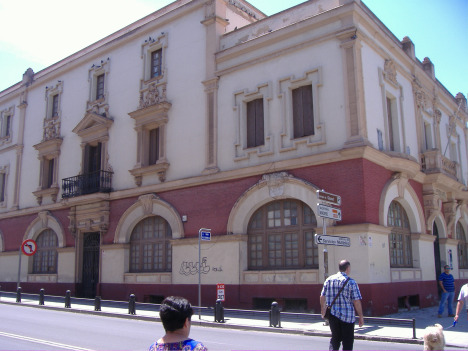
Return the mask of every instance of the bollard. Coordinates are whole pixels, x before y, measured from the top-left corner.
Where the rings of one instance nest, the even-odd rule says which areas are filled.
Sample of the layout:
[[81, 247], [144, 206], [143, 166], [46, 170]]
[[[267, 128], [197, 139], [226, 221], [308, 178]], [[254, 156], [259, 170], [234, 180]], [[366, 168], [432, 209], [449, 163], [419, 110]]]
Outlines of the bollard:
[[70, 290], [68, 290], [66, 291], [65, 302], [65, 308], [71, 308], [71, 299], [70, 294], [71, 294]]
[[95, 298], [94, 305], [94, 310], [97, 311], [101, 311], [101, 300], [100, 296], [96, 296]]
[[270, 313], [270, 326], [277, 327], [281, 327], [280, 318], [280, 310], [277, 302], [275, 301], [273, 302], [272, 303]]
[[39, 301], [39, 305], [44, 305], [44, 290], [42, 287], [40, 290]]
[[19, 303], [21, 303], [21, 296], [22, 288], [20, 287], [18, 287], [17, 290], [16, 302]]
[[130, 295], [129, 304], [129, 309], [128, 313], [133, 315], [136, 314], [135, 307], [135, 295], [133, 294]]
[[216, 302], [215, 309], [215, 322], [224, 323], [224, 309], [222, 305], [222, 300], [218, 299]]

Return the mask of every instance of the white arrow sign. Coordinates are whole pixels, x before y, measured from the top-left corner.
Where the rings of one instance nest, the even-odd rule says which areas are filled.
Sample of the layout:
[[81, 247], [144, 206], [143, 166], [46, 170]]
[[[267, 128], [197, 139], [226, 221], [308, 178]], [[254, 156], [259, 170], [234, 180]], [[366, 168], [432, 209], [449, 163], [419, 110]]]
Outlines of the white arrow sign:
[[350, 239], [346, 237], [331, 236], [327, 235], [323, 235], [315, 234], [315, 240], [317, 244], [331, 245], [340, 246], [350, 247]]

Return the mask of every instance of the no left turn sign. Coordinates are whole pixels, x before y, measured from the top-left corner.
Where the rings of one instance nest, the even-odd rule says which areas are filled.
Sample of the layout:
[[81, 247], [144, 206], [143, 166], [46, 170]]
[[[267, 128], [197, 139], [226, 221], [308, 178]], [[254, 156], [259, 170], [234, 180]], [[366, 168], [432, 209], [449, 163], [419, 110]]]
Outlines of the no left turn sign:
[[30, 256], [34, 255], [36, 253], [37, 249], [37, 244], [34, 240], [30, 239], [28, 239], [22, 242], [21, 250], [25, 255]]

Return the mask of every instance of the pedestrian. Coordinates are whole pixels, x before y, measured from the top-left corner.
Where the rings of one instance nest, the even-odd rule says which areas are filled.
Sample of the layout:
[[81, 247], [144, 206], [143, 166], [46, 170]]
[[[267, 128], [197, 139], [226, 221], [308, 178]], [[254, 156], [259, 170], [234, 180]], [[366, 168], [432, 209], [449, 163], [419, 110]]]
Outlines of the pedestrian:
[[468, 283], [461, 287], [459, 297], [458, 295], [458, 300], [456, 309], [456, 313], [454, 317], [454, 321], [458, 321], [459, 315], [465, 302], [466, 302], [466, 307], [468, 310]]
[[150, 346], [149, 351], [157, 351], [180, 350], [187, 351], [191, 350], [198, 351], [207, 351], [207, 349], [202, 343], [189, 338], [191, 323], [191, 318], [193, 314], [193, 310], [188, 300], [182, 297], [177, 297], [172, 296], [165, 298], [161, 305], [159, 314], [165, 331], [165, 335]]
[[438, 311], [438, 317], [441, 318], [444, 311], [444, 307], [446, 300], [448, 307], [448, 317], [454, 317], [453, 308], [453, 304], [455, 291], [454, 278], [450, 271], [450, 266], [445, 264], [444, 268], [444, 272], [441, 273], [438, 279], [440, 287], [442, 288], [442, 293]]
[[[332, 336], [331, 337], [329, 350], [339, 350], [341, 342], [344, 350], [353, 350], [355, 321], [357, 312], [359, 319], [359, 326], [362, 327], [364, 323], [361, 300], [362, 298], [358, 285], [355, 280], [349, 277], [351, 268], [349, 260], [342, 260], [339, 264], [339, 272], [327, 278], [324, 283], [320, 298], [322, 316], [325, 317], [326, 307], [332, 305], [329, 320], [329, 324]], [[333, 304], [331, 303], [338, 294], [338, 296]]]

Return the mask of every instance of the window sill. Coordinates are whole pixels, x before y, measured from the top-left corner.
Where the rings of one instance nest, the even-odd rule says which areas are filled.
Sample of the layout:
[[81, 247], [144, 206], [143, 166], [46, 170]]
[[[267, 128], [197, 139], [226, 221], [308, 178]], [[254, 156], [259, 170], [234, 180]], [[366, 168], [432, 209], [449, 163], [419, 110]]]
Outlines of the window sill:
[[57, 277], [58, 277], [57, 273], [52, 273], [48, 274], [44, 273], [30, 273], [32, 274], [28, 274], [27, 279], [28, 282], [41, 283], [56, 283], [57, 281]]
[[319, 275], [319, 269], [296, 269], [294, 270], [260, 270], [256, 271], [252, 270], [242, 272], [242, 284], [259, 284], [257, 285], [270, 284], [280, 285], [289, 284], [320, 284]]
[[172, 272], [142, 272], [138, 273], [124, 273], [124, 283], [129, 283], [129, 284], [133, 283], [146, 284], [172, 284]]
[[169, 167], [169, 163], [164, 161], [159, 161], [154, 165], [141, 167], [137, 167], [129, 171], [133, 175], [135, 179], [135, 183], [138, 187], [142, 185], [142, 178], [151, 174], [157, 174], [160, 182], [164, 182], [166, 178], [166, 172]]
[[391, 279], [392, 282], [400, 282], [417, 281], [421, 281], [422, 279], [422, 270], [419, 268], [415, 268], [395, 267], [390, 267]]
[[56, 202], [58, 193], [60, 189], [58, 186], [54, 186], [49, 188], [39, 190], [34, 192], [33, 193], [36, 198], [39, 205], [43, 204], [42, 203], [43, 198], [49, 195], [54, 203]]

